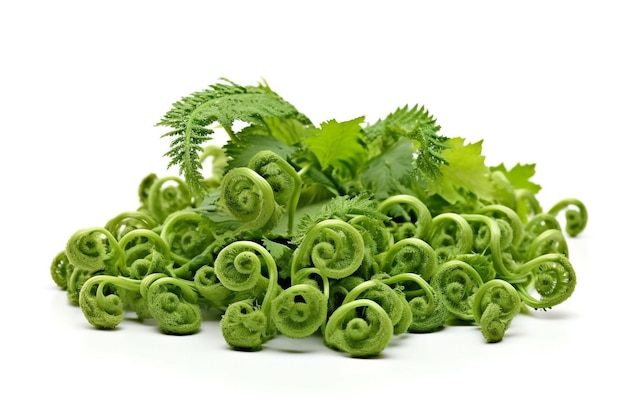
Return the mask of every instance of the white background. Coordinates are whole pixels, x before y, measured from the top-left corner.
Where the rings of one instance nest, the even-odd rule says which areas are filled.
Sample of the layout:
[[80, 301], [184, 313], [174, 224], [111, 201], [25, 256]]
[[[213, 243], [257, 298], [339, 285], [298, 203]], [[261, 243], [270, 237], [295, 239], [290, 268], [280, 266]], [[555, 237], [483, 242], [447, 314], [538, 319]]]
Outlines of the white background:
[[[19, 416], [42, 412], [55, 415], [226, 415], [381, 415], [403, 411], [412, 415], [563, 415], [574, 412], [624, 416], [623, 273], [624, 209], [620, 203], [624, 192], [623, 155], [625, 109], [624, 16], [618, 1], [551, 2], [293, 1], [57, 2], [3, 2], [0, 8], [0, 90], [2, 199], [0, 337], [0, 416]], [[76, 229], [103, 224], [119, 212], [137, 207], [136, 185], [147, 172], [165, 173], [167, 141], [155, 125], [175, 100], [216, 82], [222, 76], [242, 84], [255, 84], [263, 79], [317, 123], [333, 118], [341, 121], [364, 115], [370, 123], [405, 104], [424, 104], [438, 119], [444, 134], [464, 136], [470, 142], [481, 140], [488, 164], [537, 163], [535, 180], [544, 186], [538, 198], [546, 208], [565, 196], [581, 199], [589, 207], [590, 221], [583, 235], [569, 241], [571, 259], [579, 277], [574, 296], [553, 310], [516, 317], [502, 344], [486, 344], [474, 326], [449, 327], [439, 333], [397, 337], [378, 360], [355, 360], [326, 349], [317, 338], [294, 341], [277, 338], [258, 353], [234, 352], [225, 346], [216, 321], [204, 323], [200, 333], [185, 337], [164, 336], [153, 327], [126, 320], [116, 332], [94, 331], [49, 278], [50, 261]]]

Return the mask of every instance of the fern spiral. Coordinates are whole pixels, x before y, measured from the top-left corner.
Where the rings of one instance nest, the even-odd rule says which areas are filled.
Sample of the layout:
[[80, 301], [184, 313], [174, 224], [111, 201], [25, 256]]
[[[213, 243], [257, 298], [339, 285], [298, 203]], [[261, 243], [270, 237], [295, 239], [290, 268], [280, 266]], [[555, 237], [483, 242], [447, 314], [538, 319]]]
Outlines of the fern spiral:
[[374, 357], [380, 355], [393, 337], [394, 326], [386, 311], [377, 303], [368, 299], [357, 299], [344, 304], [335, 310], [330, 317], [325, 328], [324, 339], [327, 346], [347, 354], [353, 357]]
[[364, 257], [365, 249], [363, 238], [357, 229], [345, 221], [336, 219], [328, 219], [315, 224], [307, 233], [300, 246], [295, 250], [292, 265], [292, 277], [298, 269], [312, 265], [319, 269], [326, 277], [336, 279], [347, 277], [356, 271], [360, 266]]

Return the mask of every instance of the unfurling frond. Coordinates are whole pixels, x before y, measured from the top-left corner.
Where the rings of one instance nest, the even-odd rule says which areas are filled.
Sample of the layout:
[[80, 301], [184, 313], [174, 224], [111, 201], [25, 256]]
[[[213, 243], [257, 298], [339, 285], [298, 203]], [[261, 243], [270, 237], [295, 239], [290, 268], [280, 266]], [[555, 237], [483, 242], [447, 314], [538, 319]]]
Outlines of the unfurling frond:
[[224, 82], [212, 85], [208, 88], [185, 97], [173, 104], [172, 108], [163, 117], [157, 125], [173, 128], [161, 136], [172, 138], [170, 149], [165, 155], [170, 158], [169, 167], [178, 166], [194, 197], [199, 200], [206, 194], [199, 157], [205, 142], [211, 139], [214, 131], [210, 126], [217, 123], [227, 131], [232, 140], [236, 140], [236, 134], [232, 130], [233, 123], [238, 120], [252, 125], [264, 123], [264, 118], [276, 117], [286, 119], [292, 118], [309, 125], [310, 121], [293, 106], [271, 90], [267, 85], [251, 86], [242, 86], [224, 79]]

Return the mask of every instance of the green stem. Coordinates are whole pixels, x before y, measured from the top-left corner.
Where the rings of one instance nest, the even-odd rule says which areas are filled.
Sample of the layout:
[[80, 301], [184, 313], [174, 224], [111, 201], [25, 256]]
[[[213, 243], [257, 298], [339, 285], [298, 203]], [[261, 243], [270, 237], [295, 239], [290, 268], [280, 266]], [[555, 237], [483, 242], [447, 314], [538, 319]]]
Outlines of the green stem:
[[221, 125], [221, 126], [225, 131], [228, 135], [231, 142], [236, 145], [240, 145], [241, 143], [236, 135], [232, 129], [233, 128], [229, 125]]

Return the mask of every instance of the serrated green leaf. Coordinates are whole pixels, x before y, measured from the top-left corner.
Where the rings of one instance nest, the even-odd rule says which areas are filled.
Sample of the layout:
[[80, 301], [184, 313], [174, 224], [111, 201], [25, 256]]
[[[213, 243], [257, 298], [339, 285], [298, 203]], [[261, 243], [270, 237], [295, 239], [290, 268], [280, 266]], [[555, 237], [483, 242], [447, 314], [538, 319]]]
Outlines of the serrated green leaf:
[[413, 144], [409, 139], [404, 139], [397, 142], [377, 156], [369, 161], [361, 173], [360, 177], [362, 185], [373, 193], [374, 197], [378, 199], [384, 199], [396, 194], [406, 193], [411, 181], [413, 177]]
[[303, 124], [302, 122], [296, 119], [284, 119], [277, 117], [269, 117], [263, 119], [270, 136], [288, 145], [293, 145], [299, 142], [303, 139], [313, 134], [315, 130], [311, 126]]
[[437, 145], [441, 142], [438, 138], [437, 133], [440, 129], [436, 119], [432, 116], [424, 106], [416, 105], [412, 107], [406, 106], [397, 109], [391, 113], [384, 119], [379, 120], [375, 123], [364, 128], [363, 132], [367, 142], [370, 153], [370, 159], [385, 151], [388, 147], [393, 145], [396, 141], [407, 138], [413, 140], [415, 149], [421, 149], [426, 158], [434, 156], [442, 149]]
[[236, 143], [230, 141], [224, 145], [224, 149], [229, 159], [227, 170], [238, 167], [247, 166], [251, 158], [256, 155], [259, 151], [266, 150], [272, 151], [285, 160], [289, 159], [296, 149], [274, 138], [266, 136], [246, 136]]
[[432, 116], [424, 106], [416, 105], [412, 107], [405, 106], [388, 115], [384, 121], [386, 132], [393, 132], [405, 136], [419, 136], [427, 138], [435, 137], [440, 129], [436, 119]]
[[303, 141], [311, 152], [315, 155], [322, 169], [332, 168], [341, 179], [346, 180], [355, 178], [360, 167], [368, 153], [363, 141], [361, 130], [361, 124], [364, 120], [364, 117], [357, 118], [343, 122], [338, 122], [334, 119], [323, 123], [317, 132]]
[[482, 141], [466, 144], [463, 138], [457, 137], [448, 139], [445, 144], [447, 148], [442, 151], [441, 155], [445, 163], [439, 165], [440, 174], [429, 185], [430, 194], [438, 194], [450, 203], [455, 204], [467, 198], [467, 192], [474, 194], [477, 198], [489, 200], [492, 198], [492, 185], [489, 179], [489, 170], [484, 164], [485, 159], [482, 153]]
[[511, 170], [507, 170], [503, 164], [490, 168], [491, 171], [498, 171], [503, 173], [510, 183], [515, 189], [527, 189], [535, 194], [539, 192], [542, 186], [529, 180], [535, 175], [535, 164], [524, 164], [524, 165], [517, 163]]
[[263, 246], [266, 248], [276, 263], [279, 273], [279, 278], [288, 278], [290, 271], [291, 261], [293, 254], [294, 250], [288, 246], [283, 244], [267, 238], [263, 238], [262, 241]]

